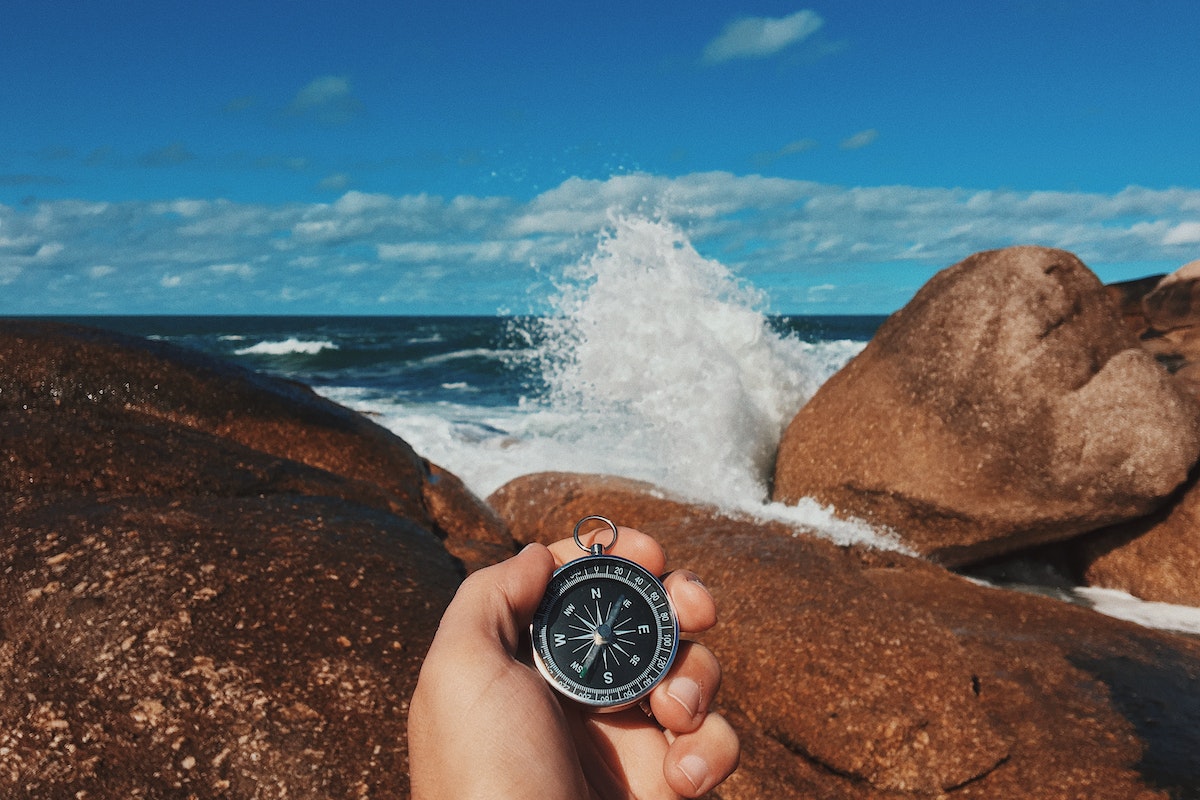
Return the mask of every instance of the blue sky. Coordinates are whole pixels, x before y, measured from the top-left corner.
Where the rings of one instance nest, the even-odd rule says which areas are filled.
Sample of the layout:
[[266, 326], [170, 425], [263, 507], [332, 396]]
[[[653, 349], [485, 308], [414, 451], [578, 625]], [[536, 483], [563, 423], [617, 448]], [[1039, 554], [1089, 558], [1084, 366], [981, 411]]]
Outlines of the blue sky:
[[72, 2], [15, 0], [6, 6], [0, 44], [0, 313], [486, 313], [535, 310], [559, 270], [587, 255], [615, 214], [660, 215], [681, 228], [695, 248], [764, 291], [773, 312], [886, 313], [897, 309], [932, 273], [978, 250], [1024, 242], [1066, 247], [1108, 281], [1172, 270], [1200, 256], [1200, 4], [1189, 0], [1101, 2], [841, 2], [829, 4], [681, 2], [636, 3], [460, 2]]

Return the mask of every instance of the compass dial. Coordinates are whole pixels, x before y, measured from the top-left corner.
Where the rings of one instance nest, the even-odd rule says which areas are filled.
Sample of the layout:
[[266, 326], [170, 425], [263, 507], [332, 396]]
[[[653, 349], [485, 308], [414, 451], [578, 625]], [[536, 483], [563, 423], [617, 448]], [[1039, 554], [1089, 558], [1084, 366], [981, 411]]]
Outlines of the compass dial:
[[536, 666], [556, 689], [580, 703], [601, 709], [616, 710], [640, 701], [663, 678], [674, 659], [678, 644], [678, 621], [662, 583], [637, 563], [615, 556], [591, 555], [575, 560], [555, 572], [530, 627]]

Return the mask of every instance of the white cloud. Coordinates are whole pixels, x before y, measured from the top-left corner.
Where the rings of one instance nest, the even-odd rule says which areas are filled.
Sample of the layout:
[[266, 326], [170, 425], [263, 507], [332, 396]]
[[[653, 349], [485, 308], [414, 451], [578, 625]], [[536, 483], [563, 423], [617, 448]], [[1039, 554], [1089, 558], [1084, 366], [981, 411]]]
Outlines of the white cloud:
[[735, 59], [760, 58], [772, 55], [806, 38], [823, 26], [823, 19], [812, 10], [802, 10], [781, 18], [755, 17], [744, 17], [729, 23], [723, 31], [704, 48], [703, 59], [709, 63], [719, 63]]
[[840, 143], [840, 147], [845, 150], [855, 150], [863, 148], [875, 142], [878, 138], [879, 134], [876, 129], [868, 129], [859, 132], [847, 138]]
[[1164, 235], [1162, 241], [1164, 245], [1189, 245], [1200, 244], [1200, 221], [1186, 221], [1171, 227]]
[[344, 191], [350, 186], [351, 178], [347, 173], [340, 172], [331, 174], [327, 176], [319, 182], [318, 187], [324, 190], [335, 191]]
[[838, 287], [830, 283], [825, 283], [807, 287], [806, 294], [806, 298], [808, 302], [820, 302], [828, 298], [832, 292], [836, 291]]
[[254, 271], [253, 267], [245, 263], [225, 263], [211, 265], [208, 269], [213, 275], [220, 276], [229, 276], [238, 277], [244, 279], [251, 279], [254, 275]]
[[327, 75], [316, 78], [297, 92], [287, 109], [290, 115], [311, 118], [328, 125], [341, 125], [360, 115], [363, 110], [362, 104], [353, 94], [349, 80], [342, 76]]
[[64, 250], [65, 246], [60, 242], [48, 242], [41, 245], [37, 251], [35, 257], [42, 260], [52, 259], [60, 254]]
[[351, 96], [349, 82], [346, 78], [338, 76], [322, 76], [313, 80], [298, 92], [292, 102], [291, 108], [298, 110], [305, 110], [338, 102]]

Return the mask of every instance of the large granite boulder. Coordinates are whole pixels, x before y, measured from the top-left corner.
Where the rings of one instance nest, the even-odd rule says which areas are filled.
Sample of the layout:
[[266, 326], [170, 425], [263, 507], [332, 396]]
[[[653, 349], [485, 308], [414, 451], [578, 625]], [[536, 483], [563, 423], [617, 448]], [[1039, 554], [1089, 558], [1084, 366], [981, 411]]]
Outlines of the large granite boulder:
[[363, 416], [318, 396], [306, 386], [266, 376], [171, 344], [73, 326], [0, 319], [0, 430], [8, 463], [0, 464], [0, 489], [12, 499], [12, 509], [55, 502], [59, 497], [168, 496], [216, 493], [243, 495], [269, 490], [331, 495], [405, 517], [439, 534], [470, 569], [495, 561], [511, 551], [511, 540], [495, 515], [461, 486], [461, 482], [418, 456], [406, 442]]
[[822, 797], [875, 800], [940, 796], [1002, 800], [1081, 796], [1096, 799], [1200, 798], [1200, 641], [1142, 628], [1049, 598], [984, 587], [921, 559], [854, 547], [837, 547], [807, 531], [666, 498], [654, 487], [625, 480], [566, 474], [542, 474], [515, 479], [488, 498], [520, 541], [551, 541], [568, 535], [577, 519], [597, 513], [650, 533], [666, 546], [669, 566], [697, 570], [718, 601], [720, 623], [702, 639], [721, 659], [725, 673], [719, 708], [737, 727], [744, 747], [742, 766], [713, 796], [734, 800]]
[[407, 793], [406, 713], [419, 667], [443, 610], [467, 570], [513, 552], [503, 522], [455, 478], [418, 457], [407, 444], [359, 415], [321, 399], [309, 390], [170, 346], [75, 327], [0, 321], [0, 628], [0, 797], [135, 797], [258, 798], [405, 797]]
[[1200, 453], [1197, 405], [1133, 339], [1101, 283], [1077, 258], [1063, 251], [1034, 247], [1017, 247], [975, 255], [933, 277], [905, 307], [888, 319], [865, 349], [816, 393], [785, 430], [777, 460], [773, 498], [789, 503], [809, 495], [845, 514], [891, 528], [913, 549], [949, 565], [965, 564], [1142, 516], [1158, 507], [1184, 479]]

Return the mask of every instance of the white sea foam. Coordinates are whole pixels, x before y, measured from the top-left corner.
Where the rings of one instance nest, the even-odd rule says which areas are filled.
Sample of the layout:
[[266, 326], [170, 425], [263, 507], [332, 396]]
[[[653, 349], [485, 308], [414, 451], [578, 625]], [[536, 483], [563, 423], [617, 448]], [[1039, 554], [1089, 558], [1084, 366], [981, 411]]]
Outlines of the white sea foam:
[[1121, 591], [1096, 587], [1082, 587], [1074, 590], [1075, 594], [1097, 611], [1106, 615], [1136, 623], [1142, 626], [1200, 635], [1200, 608], [1141, 600]]
[[314, 341], [301, 340], [293, 337], [280, 341], [264, 341], [235, 351], [235, 355], [270, 355], [274, 356], [298, 354], [313, 355], [325, 350], [334, 350], [338, 349], [337, 345], [328, 340]]
[[762, 311], [763, 296], [737, 280], [722, 263], [701, 257], [678, 229], [664, 222], [624, 217], [616, 219], [595, 253], [566, 273], [555, 299], [556, 314], [545, 322], [547, 336], [539, 357], [553, 410], [578, 414], [586, 423], [563, 433], [575, 439], [575, 449], [608, 453], [605, 457], [641, 465], [637, 472], [670, 490], [727, 506], [762, 505], [782, 428], [828, 375], [813, 357], [813, 345], [775, 334]]
[[811, 394], [864, 345], [853, 341], [810, 343], [776, 333], [767, 322], [760, 293], [741, 283], [724, 265], [699, 255], [678, 228], [664, 222], [640, 218], [617, 218], [594, 253], [566, 272], [558, 284], [553, 313], [522, 332], [531, 347], [508, 356], [533, 361], [547, 383], [547, 392], [510, 409], [440, 403], [426, 407], [364, 399], [352, 390], [337, 390], [333, 400], [370, 410], [424, 456], [457, 474], [478, 494], [484, 497], [513, 478], [538, 471], [572, 471], [609, 474], [649, 481], [674, 494], [736, 511], [813, 527], [835, 541], [898, 549], [895, 539], [862, 523], [838, 519], [815, 502], [789, 506], [766, 503], [776, 447], [783, 429]]

